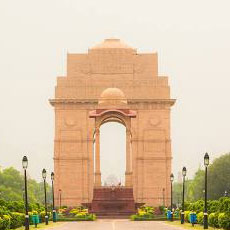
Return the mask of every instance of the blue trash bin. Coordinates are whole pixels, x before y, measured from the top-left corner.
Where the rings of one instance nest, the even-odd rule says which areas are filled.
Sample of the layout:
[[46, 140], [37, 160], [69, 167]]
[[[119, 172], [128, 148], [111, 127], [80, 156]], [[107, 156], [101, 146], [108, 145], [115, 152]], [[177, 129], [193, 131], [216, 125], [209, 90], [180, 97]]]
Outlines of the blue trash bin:
[[190, 213], [190, 222], [194, 227], [194, 225], [197, 221], [197, 217], [196, 213]]
[[172, 215], [171, 210], [168, 210], [167, 213], [167, 219], [170, 220], [171, 220]]

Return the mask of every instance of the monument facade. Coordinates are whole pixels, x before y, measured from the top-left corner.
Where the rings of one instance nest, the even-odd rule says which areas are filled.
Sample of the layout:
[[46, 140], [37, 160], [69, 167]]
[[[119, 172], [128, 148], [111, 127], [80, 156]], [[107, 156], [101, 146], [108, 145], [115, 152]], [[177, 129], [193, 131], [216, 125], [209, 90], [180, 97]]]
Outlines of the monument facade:
[[60, 194], [62, 205], [74, 206], [82, 204], [89, 204], [93, 201], [94, 190], [102, 187], [100, 167], [100, 126], [106, 122], [118, 122], [126, 126], [126, 159], [125, 188], [132, 189], [135, 203], [145, 203], [149, 205], [158, 206], [164, 203], [169, 204], [170, 196], [170, 180], [172, 155], [171, 150], [170, 125], [170, 110], [175, 101], [170, 98], [170, 89], [167, 76], [158, 76], [158, 60], [157, 53], [137, 53], [136, 49], [128, 46], [118, 39], [107, 39], [103, 42], [89, 49], [87, 54], [67, 54], [67, 76], [58, 77], [55, 92], [55, 99], [51, 99], [50, 102], [55, 111], [54, 169], [55, 173], [55, 196], [56, 204], [59, 204]]

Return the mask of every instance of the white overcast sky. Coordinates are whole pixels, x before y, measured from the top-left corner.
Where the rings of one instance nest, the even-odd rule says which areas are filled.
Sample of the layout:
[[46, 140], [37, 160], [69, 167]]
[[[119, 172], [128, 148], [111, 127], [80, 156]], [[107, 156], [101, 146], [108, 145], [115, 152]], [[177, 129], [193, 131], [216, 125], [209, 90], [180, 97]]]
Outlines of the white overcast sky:
[[[172, 111], [172, 134], [173, 170], [176, 175], [185, 164], [191, 177], [200, 165], [203, 165], [203, 154], [208, 150], [212, 159], [230, 151], [230, 12], [230, 0], [224, 0], [90, 0], [0, 0], [0, 165], [4, 167], [13, 166], [21, 170], [21, 159], [25, 153], [29, 158], [29, 172], [32, 178], [40, 179], [42, 167], [52, 170], [53, 166], [54, 112], [47, 99], [54, 97], [54, 89], [56, 82], [56, 76], [65, 74], [66, 60], [66, 52], [87, 52], [88, 47], [92, 46], [106, 38], [116, 37], [121, 39], [141, 52], [148, 52], [157, 51], [159, 56], [159, 70], [160, 74], [169, 76], [172, 96], [178, 100]], [[124, 140], [120, 145], [116, 144], [110, 150], [104, 137], [102, 154], [108, 154], [113, 157], [124, 148]], [[114, 134], [116, 138], [123, 136], [118, 127], [104, 127], [105, 136]], [[119, 177], [123, 169], [118, 165], [115, 171]], [[110, 167], [104, 165], [103, 171], [107, 172]]]

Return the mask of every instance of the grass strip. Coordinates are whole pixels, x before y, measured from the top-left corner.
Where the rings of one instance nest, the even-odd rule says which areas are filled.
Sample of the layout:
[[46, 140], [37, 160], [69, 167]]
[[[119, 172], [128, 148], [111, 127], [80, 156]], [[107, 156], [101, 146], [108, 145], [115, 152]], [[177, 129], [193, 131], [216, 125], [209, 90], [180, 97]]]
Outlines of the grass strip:
[[[200, 230], [204, 228], [203, 225], [197, 224], [196, 223], [193, 227], [191, 223], [187, 223], [181, 224], [181, 222], [179, 221], [174, 221], [170, 222], [172, 221], [166, 221], [168, 222], [164, 222], [167, 224], [180, 227], [186, 229], [196, 229]], [[209, 226], [209, 229], [212, 230], [217, 230], [217, 229], [218, 228], [214, 228]], [[223, 230], [222, 228], [220, 229], [218, 229], [219, 230]]]

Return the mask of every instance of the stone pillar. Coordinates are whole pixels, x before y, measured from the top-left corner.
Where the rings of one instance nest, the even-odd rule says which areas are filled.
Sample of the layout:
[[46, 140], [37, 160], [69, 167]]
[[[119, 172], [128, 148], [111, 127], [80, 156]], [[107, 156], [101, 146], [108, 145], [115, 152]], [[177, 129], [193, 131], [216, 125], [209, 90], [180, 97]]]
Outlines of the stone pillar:
[[101, 179], [100, 162], [100, 131], [99, 127], [97, 128], [96, 129], [96, 135], [95, 148], [96, 146], [95, 153], [95, 185], [96, 187], [101, 186]]
[[132, 177], [131, 160], [131, 151], [130, 146], [131, 142], [130, 138], [131, 140], [130, 130], [126, 128], [126, 165], [125, 182], [125, 186], [129, 186], [128, 187], [132, 186]]

